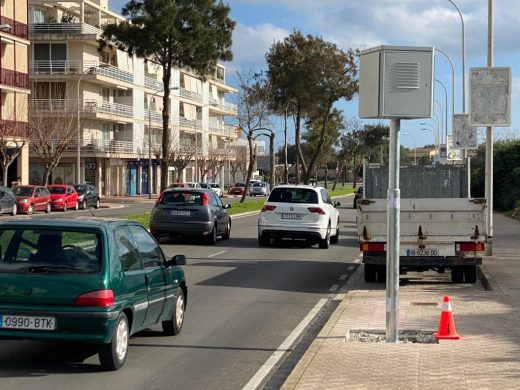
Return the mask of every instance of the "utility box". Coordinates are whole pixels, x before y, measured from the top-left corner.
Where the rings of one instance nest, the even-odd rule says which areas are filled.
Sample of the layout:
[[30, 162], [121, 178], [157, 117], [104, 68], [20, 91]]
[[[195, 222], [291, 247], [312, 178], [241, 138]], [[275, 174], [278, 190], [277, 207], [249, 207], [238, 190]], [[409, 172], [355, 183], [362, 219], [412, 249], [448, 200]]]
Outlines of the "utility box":
[[362, 51], [360, 57], [359, 106], [359, 117], [364, 118], [391, 119], [405, 119], [428, 118], [432, 117], [433, 107], [434, 59], [434, 47], [381, 46]]

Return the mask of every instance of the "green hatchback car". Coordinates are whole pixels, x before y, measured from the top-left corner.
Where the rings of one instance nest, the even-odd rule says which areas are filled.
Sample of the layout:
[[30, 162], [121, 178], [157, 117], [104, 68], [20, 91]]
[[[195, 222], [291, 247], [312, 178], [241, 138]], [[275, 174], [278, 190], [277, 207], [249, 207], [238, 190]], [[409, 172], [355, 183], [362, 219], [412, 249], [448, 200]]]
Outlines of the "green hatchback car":
[[187, 264], [185, 256], [177, 255], [168, 261], [159, 245], [142, 225], [131, 221], [90, 218], [71, 220], [59, 219], [32, 219], [5, 221], [0, 226], [0, 339], [64, 340], [99, 344], [99, 356], [102, 366], [109, 370], [119, 369], [124, 363], [128, 355], [129, 337], [139, 331], [161, 322], [164, 335], [177, 335], [182, 329], [187, 300], [187, 289], [184, 271], [178, 266]]

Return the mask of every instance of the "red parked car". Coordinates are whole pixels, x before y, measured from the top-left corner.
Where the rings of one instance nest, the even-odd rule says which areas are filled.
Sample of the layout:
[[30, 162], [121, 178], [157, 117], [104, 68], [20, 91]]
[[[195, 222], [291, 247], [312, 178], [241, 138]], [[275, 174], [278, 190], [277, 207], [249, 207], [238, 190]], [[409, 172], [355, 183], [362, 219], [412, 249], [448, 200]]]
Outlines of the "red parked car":
[[235, 183], [229, 190], [229, 194], [232, 195], [242, 195], [246, 189], [246, 187], [245, 183], [237, 182], [239, 183]]
[[56, 184], [47, 186], [47, 190], [48, 189], [51, 195], [51, 208], [54, 210], [60, 210], [67, 211], [67, 209], [72, 208], [78, 210], [79, 206], [78, 201], [78, 193], [72, 185], [60, 185]]
[[35, 211], [44, 211], [49, 214], [51, 210], [51, 196], [48, 190], [44, 186], [28, 185], [20, 185], [15, 187], [13, 191], [16, 198], [17, 208], [18, 213], [22, 213], [31, 214]]

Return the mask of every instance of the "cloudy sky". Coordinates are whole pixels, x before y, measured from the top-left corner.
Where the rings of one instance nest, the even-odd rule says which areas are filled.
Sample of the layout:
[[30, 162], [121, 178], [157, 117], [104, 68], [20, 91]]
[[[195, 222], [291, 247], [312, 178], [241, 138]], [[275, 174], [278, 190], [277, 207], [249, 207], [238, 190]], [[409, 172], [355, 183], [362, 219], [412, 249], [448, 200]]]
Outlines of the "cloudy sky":
[[[333, 42], [343, 49], [354, 48], [362, 49], [380, 45], [434, 46], [447, 53], [455, 66], [455, 113], [462, 113], [461, 20], [455, 7], [447, 0], [228, 0], [231, 10], [231, 17], [237, 22], [233, 39], [234, 60], [226, 64], [229, 83], [234, 83], [232, 76], [236, 71], [252, 69], [265, 69], [265, 54], [273, 42], [283, 39], [296, 29], [307, 34], [316, 35]], [[516, 18], [520, 13], [520, 0], [494, 0], [494, 66], [509, 66], [513, 68], [512, 119], [512, 128], [520, 129], [520, 76], [515, 75], [516, 63], [520, 61], [520, 45], [516, 41], [520, 35], [520, 24]], [[466, 38], [466, 80], [468, 80], [470, 67], [486, 66], [487, 38], [488, 0], [454, 0], [463, 14]], [[433, 133], [420, 131], [419, 121], [403, 121], [401, 125], [403, 131], [412, 136], [402, 138], [403, 144], [412, 148], [414, 139], [418, 146], [433, 142]], [[448, 112], [451, 116], [451, 69], [446, 59], [439, 54], [436, 59], [435, 77], [448, 88]], [[357, 100], [340, 104], [347, 118], [356, 117], [358, 110]], [[440, 103], [442, 110], [446, 110], [444, 90], [436, 82], [435, 97]], [[118, 13], [126, 2], [125, 0], [109, 0], [109, 7]], [[436, 104], [437, 117], [440, 123], [441, 108]], [[469, 90], [467, 91], [466, 104], [468, 109]], [[448, 133], [452, 127], [448, 122]], [[436, 126], [435, 121], [429, 121]]]

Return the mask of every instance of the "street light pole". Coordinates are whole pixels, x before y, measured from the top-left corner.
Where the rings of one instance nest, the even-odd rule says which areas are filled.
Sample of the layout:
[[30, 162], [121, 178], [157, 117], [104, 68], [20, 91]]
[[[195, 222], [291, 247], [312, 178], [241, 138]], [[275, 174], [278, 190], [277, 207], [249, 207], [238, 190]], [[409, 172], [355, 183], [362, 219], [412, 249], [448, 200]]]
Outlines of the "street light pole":
[[288, 164], [287, 160], [288, 156], [287, 149], [287, 112], [288, 108], [286, 104], [285, 110], [284, 125], [284, 180], [285, 184], [288, 184]]
[[[485, 194], [487, 202], [487, 216], [486, 220], [487, 224], [487, 234], [488, 236], [486, 248], [486, 256], [492, 256], [493, 236], [493, 174], [494, 170], [493, 163], [493, 127], [486, 127], [486, 147], [485, 170]], [[488, 0], [488, 25], [487, 58], [487, 66], [492, 68], [493, 64], [493, 0]]]
[[415, 136], [411, 134], [404, 132], [403, 131], [402, 135], [404, 135], [412, 137], [414, 144], [414, 165], [417, 165], [416, 147], [416, 143]]
[[148, 106], [148, 118], [149, 122], [148, 131], [148, 143], [149, 141], [148, 150], [148, 196], [150, 200], [152, 197], [152, 161], [151, 154], [152, 156], [151, 147], [151, 139], [152, 141], [151, 132], [152, 132], [151, 125], [151, 104], [152, 99], [154, 99], [157, 94], [163, 92], [163, 90], [162, 89], [155, 92], [150, 99]]
[[465, 31], [463, 15], [458, 7], [452, 0], [448, 0], [456, 9], [460, 17], [461, 21], [462, 46], [462, 112], [466, 114], [466, 100], [465, 93], [466, 89], [465, 84], [466, 83], [465, 78], [466, 80], [465, 73]]
[[443, 51], [437, 48], [435, 48], [435, 50], [442, 54], [448, 60], [450, 64], [452, 75], [452, 115], [455, 114], [455, 107], [454, 109], [455, 101], [455, 95], [454, 91], [455, 91], [454, 86], [455, 82], [454, 69], [453, 63], [449, 56]]
[[440, 80], [436, 79], [434, 80], [439, 83], [443, 88], [445, 93], [445, 139], [447, 145], [448, 127], [448, 95], [447, 90], [445, 86]]
[[[439, 131], [438, 124], [436, 128], [434, 126], [429, 123], [423, 122], [421, 122], [420, 125], [423, 126], [431, 126], [434, 131], [435, 129], [436, 146], [437, 152], [439, 155], [440, 157], [440, 150], [439, 135]], [[420, 129], [423, 130], [428, 130], [430, 129], [422, 128]]]
[[441, 144], [442, 142], [442, 135], [444, 131], [443, 121], [444, 111], [442, 107], [442, 106], [438, 100], [434, 98], [434, 102], [437, 103], [441, 112], [440, 127], [439, 140]]

